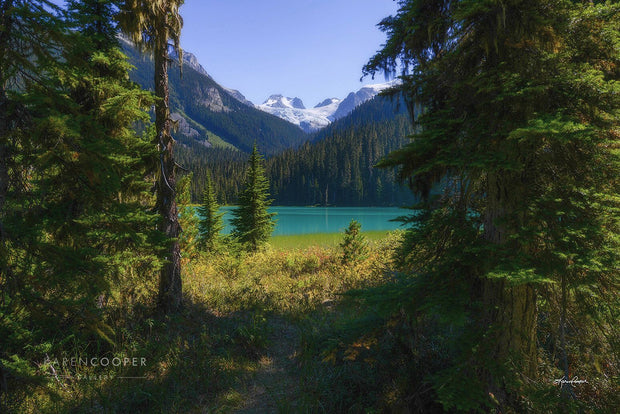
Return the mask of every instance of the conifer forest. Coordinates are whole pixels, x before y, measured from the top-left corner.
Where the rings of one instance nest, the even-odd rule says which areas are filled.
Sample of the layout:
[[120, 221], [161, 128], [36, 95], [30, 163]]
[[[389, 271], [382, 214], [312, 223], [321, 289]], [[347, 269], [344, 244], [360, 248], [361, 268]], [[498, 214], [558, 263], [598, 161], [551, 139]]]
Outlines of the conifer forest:
[[[358, 71], [365, 79], [392, 78], [390, 86], [319, 129], [294, 124], [249, 102], [237, 91], [221, 87], [183, 48], [184, 4], [197, 0], [0, 0], [0, 413], [620, 413], [620, 2], [613, 0], [394, 0], [396, 13], [375, 22], [385, 41]], [[274, 208], [294, 206], [322, 212], [330, 209], [403, 207], [398, 230], [368, 230], [354, 216], [341, 232], [281, 235], [273, 230], [284, 224]]]

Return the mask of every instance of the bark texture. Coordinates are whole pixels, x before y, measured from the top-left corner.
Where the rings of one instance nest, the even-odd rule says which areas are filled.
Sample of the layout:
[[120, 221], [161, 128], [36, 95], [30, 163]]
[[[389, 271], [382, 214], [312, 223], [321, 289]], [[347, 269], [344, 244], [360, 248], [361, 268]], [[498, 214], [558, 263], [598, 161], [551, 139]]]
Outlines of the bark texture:
[[[487, 385], [487, 392], [492, 394], [501, 406], [514, 406], [518, 399], [513, 386], [515, 379], [532, 378], [536, 376], [537, 359], [536, 338], [536, 290], [532, 284], [524, 284], [514, 285], [504, 278], [495, 279], [485, 278], [482, 283], [481, 297], [484, 308], [482, 319], [483, 330], [487, 333], [483, 347], [488, 353], [485, 357], [488, 361], [498, 363], [498, 367], [487, 372], [484, 380]], [[491, 243], [502, 245], [508, 242], [509, 228], [507, 220], [519, 218], [511, 207], [516, 205], [517, 199], [525, 193], [518, 190], [523, 185], [519, 177], [511, 177], [508, 173], [500, 174], [488, 174], [488, 204], [484, 224], [484, 238]]]
[[159, 170], [157, 185], [157, 207], [161, 216], [160, 229], [168, 238], [166, 261], [161, 270], [159, 287], [158, 304], [161, 310], [167, 313], [179, 310], [182, 304], [181, 256], [178, 238], [180, 234], [181, 229], [178, 219], [178, 211], [176, 201], [176, 185], [175, 166], [173, 150], [174, 142], [170, 133], [171, 124], [169, 106], [168, 67], [169, 60], [167, 45], [164, 43], [156, 47], [154, 52], [155, 68], [155, 94], [159, 99], [156, 104], [156, 127], [159, 151]]

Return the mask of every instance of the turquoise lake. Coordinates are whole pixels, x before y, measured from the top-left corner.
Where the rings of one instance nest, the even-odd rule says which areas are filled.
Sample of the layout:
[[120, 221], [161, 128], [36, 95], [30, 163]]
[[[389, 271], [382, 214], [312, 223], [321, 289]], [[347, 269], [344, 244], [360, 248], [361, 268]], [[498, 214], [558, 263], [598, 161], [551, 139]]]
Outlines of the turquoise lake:
[[[393, 207], [272, 207], [268, 211], [276, 213], [276, 224], [273, 235], [290, 235], [320, 233], [342, 233], [352, 219], [359, 221], [362, 227], [362, 231], [385, 230], [394, 230], [400, 228], [400, 223], [389, 220], [411, 213], [409, 210]], [[230, 232], [231, 228], [228, 221], [232, 216], [231, 211], [236, 207], [222, 207], [221, 211], [224, 212], [225, 234]]]

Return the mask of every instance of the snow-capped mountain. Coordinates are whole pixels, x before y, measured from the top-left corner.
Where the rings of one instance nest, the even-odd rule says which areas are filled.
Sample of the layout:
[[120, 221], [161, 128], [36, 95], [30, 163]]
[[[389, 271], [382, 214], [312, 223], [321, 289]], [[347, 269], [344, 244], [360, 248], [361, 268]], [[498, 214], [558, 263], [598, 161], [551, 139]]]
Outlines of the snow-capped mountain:
[[281, 95], [272, 95], [262, 104], [269, 108], [292, 109], [306, 109], [301, 99], [297, 98], [298, 97], [292, 98], [285, 97]]
[[[313, 108], [306, 108], [299, 97], [291, 98], [280, 95], [272, 95], [262, 104], [256, 105], [245, 97], [242, 93], [237, 90], [219, 85], [209, 87], [204, 90], [196, 91], [191, 96], [200, 96], [199, 104], [216, 113], [229, 113], [232, 109], [225, 103], [223, 98], [227, 95], [248, 106], [269, 113], [298, 126], [306, 132], [314, 132], [347, 115], [358, 106], [374, 97], [383, 90], [395, 85], [396, 80], [391, 82], [365, 86], [356, 92], [351, 92], [344, 100], [337, 98], [327, 98]], [[215, 83], [213, 79], [200, 63], [195, 55], [187, 51], [183, 50], [183, 62], [185, 66], [190, 68], [209, 79], [209, 81]], [[123, 35], [119, 35], [119, 39], [126, 48], [135, 48], [130, 39]], [[178, 58], [174, 47], [170, 46], [169, 51], [170, 56], [173, 60]]]
[[[234, 89], [225, 88], [216, 82], [203, 68], [193, 54], [185, 51], [183, 78], [179, 76], [176, 60], [172, 57], [170, 83], [170, 116], [176, 125], [173, 135], [178, 144], [187, 148], [199, 148], [210, 147], [233, 148], [249, 153], [254, 143], [258, 145], [262, 152], [267, 155], [273, 154], [287, 148], [297, 147], [309, 137], [297, 126], [261, 111]], [[153, 76], [154, 68], [151, 54], [143, 53], [125, 37], [120, 43], [135, 69], [130, 72], [130, 79], [146, 90], [153, 90]]]
[[294, 98], [285, 97], [281, 95], [272, 95], [262, 104], [255, 107], [297, 125], [306, 132], [312, 132], [322, 128], [329, 124], [332, 120], [330, 118], [340, 102], [337, 98], [328, 99], [322, 102], [314, 108], [305, 108], [302, 100], [296, 97]]
[[336, 98], [330, 98], [323, 101], [314, 107], [306, 109], [301, 99], [285, 97], [281, 95], [272, 95], [262, 104], [255, 106], [259, 109], [281, 118], [298, 126], [306, 132], [313, 132], [326, 126], [330, 123], [349, 114], [359, 105], [371, 99], [380, 92], [390, 87], [394, 86], [396, 81], [365, 86], [356, 92], [352, 92], [343, 100]]

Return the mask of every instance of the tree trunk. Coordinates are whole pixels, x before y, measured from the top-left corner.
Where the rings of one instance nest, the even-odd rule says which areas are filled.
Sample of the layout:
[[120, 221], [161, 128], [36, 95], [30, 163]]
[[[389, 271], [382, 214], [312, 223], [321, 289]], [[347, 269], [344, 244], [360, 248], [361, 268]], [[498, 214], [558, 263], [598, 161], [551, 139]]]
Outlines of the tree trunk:
[[159, 98], [155, 106], [156, 118], [156, 126], [159, 154], [159, 171], [157, 183], [157, 207], [161, 216], [160, 229], [168, 239], [166, 261], [161, 270], [159, 287], [158, 304], [159, 308], [166, 313], [173, 312], [179, 310], [182, 304], [181, 258], [178, 238], [181, 230], [178, 220], [178, 212], [176, 202], [176, 188], [175, 165], [173, 154], [173, 148], [174, 142], [170, 134], [168, 74], [168, 54], [167, 43], [157, 45], [154, 52], [155, 68], [155, 94]]
[[[498, 364], [485, 373], [483, 380], [487, 388], [487, 392], [494, 396], [500, 406], [514, 406], [518, 400], [517, 392], [511, 384], [513, 379], [534, 378], [536, 374], [537, 363], [536, 340], [536, 292], [532, 284], [511, 285], [506, 279], [493, 279], [485, 278], [482, 282], [482, 300], [484, 307], [482, 318], [482, 328], [487, 334], [482, 348], [487, 352], [484, 365]], [[515, 201], [519, 196], [520, 180], [489, 173], [487, 198], [488, 205], [484, 223], [484, 238], [491, 243], [504, 244], [508, 239], [508, 230], [500, 221], [511, 216], [510, 206], [515, 205]]]

